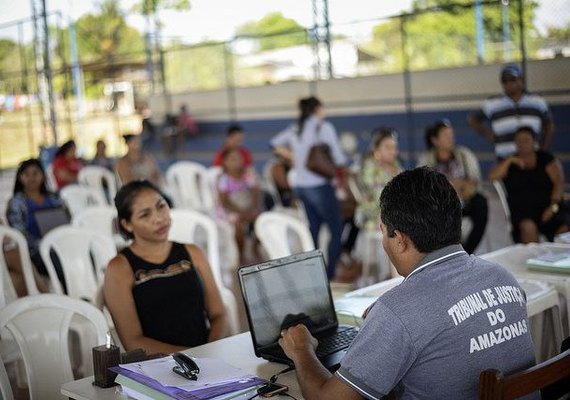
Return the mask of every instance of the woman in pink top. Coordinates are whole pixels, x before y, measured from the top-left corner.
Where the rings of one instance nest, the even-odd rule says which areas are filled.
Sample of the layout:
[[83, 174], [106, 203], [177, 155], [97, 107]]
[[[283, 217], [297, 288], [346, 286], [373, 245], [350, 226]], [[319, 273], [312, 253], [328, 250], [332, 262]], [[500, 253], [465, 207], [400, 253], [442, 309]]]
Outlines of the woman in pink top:
[[[238, 148], [228, 148], [223, 152], [222, 159], [223, 172], [218, 179], [217, 186], [220, 201], [219, 216], [226, 219], [235, 226], [235, 236], [240, 254], [240, 258], [243, 263], [244, 260], [244, 253], [245, 243], [249, 233], [252, 232], [252, 225], [259, 214], [262, 210], [261, 205], [261, 194], [257, 178], [254, 169], [245, 167], [243, 158]], [[253, 250], [255, 254], [256, 245]]]

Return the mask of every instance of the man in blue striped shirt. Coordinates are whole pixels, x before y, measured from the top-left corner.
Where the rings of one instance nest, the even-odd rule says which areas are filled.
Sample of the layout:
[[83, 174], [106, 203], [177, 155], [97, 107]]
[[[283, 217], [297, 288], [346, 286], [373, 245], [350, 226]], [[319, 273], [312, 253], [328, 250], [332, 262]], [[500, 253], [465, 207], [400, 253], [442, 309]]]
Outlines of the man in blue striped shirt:
[[[531, 126], [534, 131], [539, 133], [541, 150], [547, 149], [551, 142], [553, 131], [553, 121], [547, 103], [541, 96], [526, 92], [522, 78], [522, 71], [516, 64], [507, 64], [501, 70], [501, 82], [504, 91], [504, 95], [494, 96], [486, 100], [479, 111], [469, 116], [468, 120], [470, 124], [477, 132], [490, 141], [495, 144], [495, 152], [498, 158], [503, 159], [515, 153], [514, 134], [520, 126]], [[484, 120], [491, 124], [485, 124]]]

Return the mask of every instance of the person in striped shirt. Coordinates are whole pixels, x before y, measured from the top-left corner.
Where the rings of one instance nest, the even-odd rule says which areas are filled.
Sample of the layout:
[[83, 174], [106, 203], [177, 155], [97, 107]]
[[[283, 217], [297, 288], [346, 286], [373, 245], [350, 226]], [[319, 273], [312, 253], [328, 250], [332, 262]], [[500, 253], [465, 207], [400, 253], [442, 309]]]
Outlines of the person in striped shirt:
[[515, 132], [522, 126], [531, 126], [539, 135], [539, 146], [542, 151], [548, 149], [552, 138], [553, 130], [553, 122], [549, 108], [545, 100], [540, 96], [526, 91], [523, 83], [521, 70], [516, 64], [507, 64], [501, 69], [501, 83], [504, 91], [503, 95], [494, 96], [486, 100], [479, 111], [469, 116], [468, 120], [470, 124], [477, 132], [490, 141], [495, 144], [495, 153], [499, 159], [503, 159], [515, 153], [516, 149], [514, 141]]

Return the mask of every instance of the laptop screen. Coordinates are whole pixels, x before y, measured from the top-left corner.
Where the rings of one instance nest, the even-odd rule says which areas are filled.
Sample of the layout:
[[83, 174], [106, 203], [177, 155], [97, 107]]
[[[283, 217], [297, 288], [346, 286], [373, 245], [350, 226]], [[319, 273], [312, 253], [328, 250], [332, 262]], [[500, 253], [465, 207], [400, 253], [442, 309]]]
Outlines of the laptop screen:
[[37, 209], [33, 211], [33, 215], [37, 224], [40, 234], [42, 237], [48, 232], [56, 227], [70, 223], [70, 216], [67, 210], [63, 207], [54, 207], [50, 208]]
[[337, 326], [337, 321], [331, 296], [322, 253], [319, 249], [312, 251], [241, 268], [239, 272], [241, 288], [249, 320], [251, 333], [258, 347], [263, 347], [275, 344], [278, 340], [282, 329], [303, 322], [313, 333]]

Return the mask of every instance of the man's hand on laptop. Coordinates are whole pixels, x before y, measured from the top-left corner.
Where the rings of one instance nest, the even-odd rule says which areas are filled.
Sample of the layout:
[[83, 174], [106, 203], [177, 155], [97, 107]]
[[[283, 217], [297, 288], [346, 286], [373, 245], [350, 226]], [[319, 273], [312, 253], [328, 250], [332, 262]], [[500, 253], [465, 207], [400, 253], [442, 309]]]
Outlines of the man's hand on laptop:
[[279, 344], [283, 349], [286, 355], [295, 362], [297, 357], [300, 355], [310, 353], [314, 353], [318, 343], [317, 339], [312, 336], [306, 326], [302, 324], [300, 324], [281, 331], [281, 337], [279, 340]]

